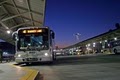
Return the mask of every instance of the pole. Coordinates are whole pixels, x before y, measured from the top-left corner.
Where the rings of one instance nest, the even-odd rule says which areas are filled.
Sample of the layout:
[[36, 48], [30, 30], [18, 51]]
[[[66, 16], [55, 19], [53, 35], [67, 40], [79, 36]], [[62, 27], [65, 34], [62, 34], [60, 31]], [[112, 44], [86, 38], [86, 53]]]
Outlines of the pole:
[[2, 63], [2, 59], [3, 55], [2, 57], [3, 52], [2, 54], [2, 49], [0, 49], [0, 63]]

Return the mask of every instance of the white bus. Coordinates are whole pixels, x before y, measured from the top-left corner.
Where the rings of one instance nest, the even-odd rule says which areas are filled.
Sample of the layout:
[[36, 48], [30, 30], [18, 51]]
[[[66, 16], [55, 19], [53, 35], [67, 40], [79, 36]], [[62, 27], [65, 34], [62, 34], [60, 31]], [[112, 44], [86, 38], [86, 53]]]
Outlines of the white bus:
[[110, 42], [110, 45], [112, 49], [113, 53], [117, 54], [120, 53], [120, 40], [118, 40]]
[[23, 28], [19, 28], [16, 32], [12, 33], [14, 34], [12, 35], [14, 40], [15, 40], [16, 52], [15, 57], [15, 61], [20, 64], [21, 63], [25, 63], [27, 64], [35, 62], [39, 62], [48, 61], [53, 62], [56, 58], [56, 56], [54, 52], [53, 53], [54, 45], [54, 36], [55, 36], [54, 32], [47, 27], [27, 27]]

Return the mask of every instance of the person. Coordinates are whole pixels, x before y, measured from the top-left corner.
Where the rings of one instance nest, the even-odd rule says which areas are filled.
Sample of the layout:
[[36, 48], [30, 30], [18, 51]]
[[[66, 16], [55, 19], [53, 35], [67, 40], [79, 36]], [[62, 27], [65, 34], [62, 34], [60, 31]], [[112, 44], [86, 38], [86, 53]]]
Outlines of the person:
[[0, 49], [0, 63], [2, 63], [2, 56], [3, 52], [2, 54], [2, 49]]

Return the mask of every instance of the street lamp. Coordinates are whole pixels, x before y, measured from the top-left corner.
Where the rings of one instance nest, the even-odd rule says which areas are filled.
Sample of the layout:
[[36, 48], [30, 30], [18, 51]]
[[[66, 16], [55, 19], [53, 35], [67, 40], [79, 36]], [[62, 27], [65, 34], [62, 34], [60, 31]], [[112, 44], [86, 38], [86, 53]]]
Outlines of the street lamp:
[[77, 38], [75, 39], [79, 41], [79, 38], [81, 34], [80, 33], [77, 33], [73, 35]]

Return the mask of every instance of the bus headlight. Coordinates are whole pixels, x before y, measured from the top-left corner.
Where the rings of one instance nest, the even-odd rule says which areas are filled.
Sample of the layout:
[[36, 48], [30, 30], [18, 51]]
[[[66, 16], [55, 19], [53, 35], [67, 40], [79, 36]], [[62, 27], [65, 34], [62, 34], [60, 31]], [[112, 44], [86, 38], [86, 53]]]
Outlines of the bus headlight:
[[43, 54], [46, 56], [48, 56], [48, 53]]
[[18, 57], [21, 57], [20, 53], [19, 55], [18, 53]]

